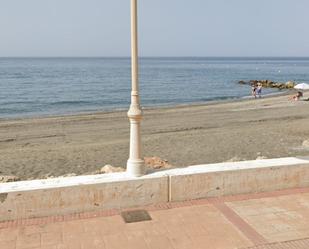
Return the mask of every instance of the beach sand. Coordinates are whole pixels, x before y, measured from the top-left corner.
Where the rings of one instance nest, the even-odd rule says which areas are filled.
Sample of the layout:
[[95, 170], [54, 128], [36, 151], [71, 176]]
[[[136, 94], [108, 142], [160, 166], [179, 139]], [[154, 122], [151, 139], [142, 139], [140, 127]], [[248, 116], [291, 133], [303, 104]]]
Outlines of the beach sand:
[[[288, 100], [287, 96], [278, 96], [256, 100], [251, 99], [229, 102], [211, 103], [200, 105], [182, 106], [170, 108], [145, 109], [142, 125], [143, 155], [148, 157], [157, 156], [170, 162], [173, 166], [178, 167], [219, 162], [243, 160], [252, 160], [265, 157], [270, 158], [309, 155], [309, 146], [303, 146], [303, 142], [309, 139], [309, 102], [303, 101], [294, 102]], [[125, 111], [109, 113], [96, 113], [68, 116], [33, 118], [0, 121], [0, 175], [15, 175], [23, 179], [43, 178], [48, 175], [57, 176], [71, 173], [84, 174], [98, 170], [106, 164], [125, 167], [128, 158], [129, 142], [129, 123]]]

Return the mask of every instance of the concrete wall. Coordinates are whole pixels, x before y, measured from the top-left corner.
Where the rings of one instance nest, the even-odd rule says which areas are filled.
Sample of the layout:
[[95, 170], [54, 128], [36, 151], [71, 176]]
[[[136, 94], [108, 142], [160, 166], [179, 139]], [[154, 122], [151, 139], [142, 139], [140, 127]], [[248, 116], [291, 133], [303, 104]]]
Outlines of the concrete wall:
[[0, 221], [25, 218], [65, 214], [106, 209], [135, 207], [171, 201], [179, 201], [218, 196], [271, 191], [275, 190], [298, 187], [309, 187], [309, 158], [282, 158], [274, 159], [192, 166], [185, 168], [168, 170], [151, 174], [138, 178], [129, 177], [124, 173], [118, 173], [102, 175], [73, 177], [6, 183], [0, 184]]
[[[9, 191], [5, 192], [5, 189], [0, 187], [0, 221], [25, 218], [47, 216], [98, 210], [139, 206], [168, 201], [168, 176], [131, 179], [126, 177], [123, 173], [111, 178], [105, 177], [99, 180], [97, 176], [89, 176], [81, 178], [79, 183], [75, 184], [65, 184], [65, 180], [75, 182], [75, 178], [63, 178], [59, 181], [53, 181], [56, 179], [38, 181], [20, 182], [16, 185], [15, 191]], [[21, 184], [25, 183], [24, 190]]]
[[194, 199], [241, 194], [250, 193], [254, 193], [271, 191], [283, 189], [309, 186], [309, 164], [305, 165], [296, 165], [276, 167], [259, 168], [251, 169], [246, 169], [227, 171], [209, 172], [193, 174], [175, 175], [170, 175], [170, 201], [180, 201]]

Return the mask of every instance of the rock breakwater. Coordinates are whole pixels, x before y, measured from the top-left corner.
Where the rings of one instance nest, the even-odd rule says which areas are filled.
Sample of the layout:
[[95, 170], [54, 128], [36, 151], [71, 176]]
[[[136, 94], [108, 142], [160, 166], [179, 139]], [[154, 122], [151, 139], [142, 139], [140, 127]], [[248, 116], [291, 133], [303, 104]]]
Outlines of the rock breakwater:
[[263, 87], [268, 88], [277, 88], [281, 90], [286, 89], [290, 89], [294, 88], [295, 84], [296, 83], [292, 81], [284, 82], [277, 82], [270, 80], [253, 80], [247, 81], [241, 80], [237, 83], [245, 85], [252, 85], [256, 84], [257, 85], [258, 83], [262, 84]]

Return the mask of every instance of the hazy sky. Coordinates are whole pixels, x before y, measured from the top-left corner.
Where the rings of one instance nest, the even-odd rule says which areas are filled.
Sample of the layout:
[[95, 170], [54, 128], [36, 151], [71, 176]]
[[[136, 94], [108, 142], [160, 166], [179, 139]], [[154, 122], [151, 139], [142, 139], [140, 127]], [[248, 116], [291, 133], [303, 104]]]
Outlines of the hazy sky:
[[[139, 32], [140, 56], [309, 56], [309, 0], [143, 0], [139, 0]], [[130, 56], [130, 0], [0, 0], [0, 56]]]

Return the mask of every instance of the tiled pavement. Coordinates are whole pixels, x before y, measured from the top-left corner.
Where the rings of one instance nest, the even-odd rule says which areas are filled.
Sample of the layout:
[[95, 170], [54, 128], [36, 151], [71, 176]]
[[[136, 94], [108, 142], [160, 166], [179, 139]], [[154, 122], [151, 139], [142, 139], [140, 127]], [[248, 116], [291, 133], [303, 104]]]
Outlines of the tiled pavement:
[[161, 249], [201, 249], [218, 249], [240, 248], [263, 249], [285, 249], [290, 248], [309, 249], [309, 208], [309, 188], [293, 189], [268, 193], [243, 195], [221, 198], [215, 198], [177, 203], [168, 203], [154, 206], [144, 207], [152, 217], [151, 221], [132, 223], [125, 223], [120, 215], [120, 210], [116, 210], [34, 219], [13, 221], [0, 223], [0, 249], [119, 249]]

